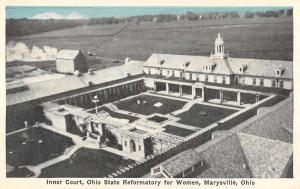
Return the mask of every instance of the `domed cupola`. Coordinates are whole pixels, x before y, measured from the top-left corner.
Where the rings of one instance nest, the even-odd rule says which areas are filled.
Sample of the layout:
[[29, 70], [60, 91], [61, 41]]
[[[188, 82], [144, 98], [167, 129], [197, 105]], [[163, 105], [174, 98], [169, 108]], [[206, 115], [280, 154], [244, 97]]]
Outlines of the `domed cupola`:
[[218, 57], [223, 58], [224, 56], [224, 41], [219, 32], [218, 35], [218, 36], [215, 41], [215, 56]]

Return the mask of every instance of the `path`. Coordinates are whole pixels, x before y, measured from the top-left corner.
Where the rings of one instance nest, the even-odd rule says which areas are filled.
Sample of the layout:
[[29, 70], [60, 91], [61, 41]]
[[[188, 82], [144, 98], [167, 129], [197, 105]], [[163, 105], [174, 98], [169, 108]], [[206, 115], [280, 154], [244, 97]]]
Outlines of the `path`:
[[62, 155], [50, 160], [44, 162], [35, 166], [22, 166], [25, 167], [34, 173], [34, 175], [33, 177], [35, 178], [39, 176], [41, 174], [42, 170], [43, 169], [58, 163], [66, 160], [70, 158], [77, 150], [81, 148], [81, 146], [75, 145], [76, 146], [72, 146], [68, 149], [66, 149], [65, 153]]

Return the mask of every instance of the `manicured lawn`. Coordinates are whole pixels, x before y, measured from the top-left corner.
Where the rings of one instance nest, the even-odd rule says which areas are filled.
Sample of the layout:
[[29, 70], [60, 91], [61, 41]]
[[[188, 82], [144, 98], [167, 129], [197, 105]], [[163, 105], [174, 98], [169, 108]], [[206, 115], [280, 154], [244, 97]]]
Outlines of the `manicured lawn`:
[[12, 167], [17, 167], [23, 165], [36, 165], [59, 156], [63, 153], [66, 148], [75, 145], [70, 138], [60, 135], [42, 128], [31, 128], [28, 130], [13, 134], [6, 137], [6, 158], [7, 164], [14, 166]]
[[10, 177], [16, 177], [21, 178], [26, 177], [30, 177], [34, 176], [34, 173], [33, 173], [29, 170], [28, 169], [23, 167], [24, 168], [18, 168], [14, 170], [11, 172], [7, 173], [7, 175], [5, 176]]
[[185, 137], [195, 132], [195, 131], [182, 128], [174, 126], [168, 125], [164, 127], [166, 130], [164, 132], [176, 135], [183, 137]]
[[95, 178], [98, 177], [104, 177], [113, 172], [117, 170], [121, 167], [123, 167], [133, 162], [132, 160], [125, 160], [121, 157], [102, 150], [85, 149], [81, 149], [75, 153], [71, 158], [67, 160], [49, 167], [44, 169], [39, 177], [47, 178], [46, 177], [54, 178], [52, 177], [91, 177]]
[[[186, 102], [169, 99], [155, 96], [145, 95], [141, 95], [136, 97], [116, 103], [115, 105], [120, 109], [126, 110], [135, 113], [137, 113], [145, 115], [149, 115], [154, 113], [167, 114], [182, 108], [186, 103]], [[153, 105], [160, 102], [162, 105], [158, 107], [157, 107]], [[139, 101], [140, 103], [137, 102]]]
[[182, 119], [177, 122], [181, 123], [198, 127], [203, 128], [221, 119], [226, 117], [235, 112], [237, 111], [235, 110], [222, 108], [218, 107], [195, 104], [189, 110], [178, 115], [176, 116]]
[[[99, 109], [98, 107], [98, 112], [102, 111], [103, 110], [110, 114], [110, 116], [117, 118], [124, 119], [128, 119], [130, 123], [131, 122], [136, 121], [138, 118], [139, 120], [139, 118], [132, 116], [128, 116], [130, 115], [123, 114], [116, 112], [110, 110], [109, 108], [105, 107], [100, 107]], [[91, 110], [87, 112], [94, 113], [95, 113], [95, 109]]]
[[148, 120], [153, 121], [159, 123], [161, 123], [167, 120], [168, 120], [168, 118], [155, 115], [156, 116], [153, 116], [149, 118], [148, 119]]

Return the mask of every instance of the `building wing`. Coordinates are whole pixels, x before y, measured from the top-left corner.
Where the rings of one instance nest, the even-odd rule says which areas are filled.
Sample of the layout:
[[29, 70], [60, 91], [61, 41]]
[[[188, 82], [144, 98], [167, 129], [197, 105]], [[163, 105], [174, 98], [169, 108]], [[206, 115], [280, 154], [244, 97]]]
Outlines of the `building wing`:
[[154, 169], [157, 167], [161, 167], [172, 177], [174, 177], [180, 174], [198, 163], [202, 160], [203, 160], [201, 156], [193, 149], [189, 149], [189, 150], [184, 151], [163, 162], [159, 164], [155, 167], [152, 169]]
[[70, 60], [74, 60], [80, 52], [80, 50], [68, 50], [64, 49], [60, 51], [59, 51], [56, 57], [56, 59], [63, 59]]

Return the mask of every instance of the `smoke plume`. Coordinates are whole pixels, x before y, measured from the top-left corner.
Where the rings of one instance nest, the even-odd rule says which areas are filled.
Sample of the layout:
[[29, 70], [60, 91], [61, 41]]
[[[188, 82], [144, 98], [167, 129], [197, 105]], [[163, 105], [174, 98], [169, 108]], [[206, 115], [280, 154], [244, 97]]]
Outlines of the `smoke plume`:
[[7, 62], [16, 61], [28, 61], [26, 62], [33, 61], [38, 61], [55, 60], [56, 56], [58, 52], [58, 49], [53, 47], [45, 46], [41, 48], [34, 46], [30, 49], [25, 43], [21, 42], [9, 42], [6, 46], [6, 60]]

